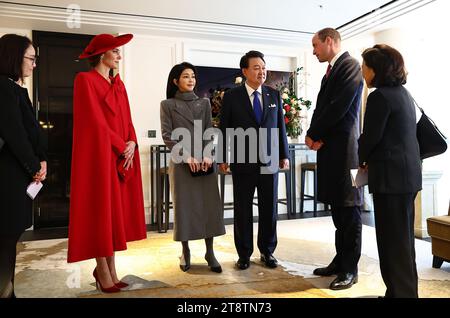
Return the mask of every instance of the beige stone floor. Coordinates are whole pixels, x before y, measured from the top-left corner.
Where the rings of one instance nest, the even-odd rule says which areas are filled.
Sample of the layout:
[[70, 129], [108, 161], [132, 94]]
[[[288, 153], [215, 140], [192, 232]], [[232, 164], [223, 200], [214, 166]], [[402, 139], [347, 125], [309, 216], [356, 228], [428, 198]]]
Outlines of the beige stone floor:
[[[95, 288], [92, 273], [95, 264], [93, 260], [72, 264], [66, 263], [67, 239], [26, 242], [19, 245], [16, 274], [16, 293], [18, 297], [67, 297], [186, 298], [219, 298], [223, 297], [240, 298], [307, 298], [376, 297], [384, 294], [384, 286], [379, 271], [374, 228], [363, 226], [363, 249], [359, 267], [359, 282], [350, 289], [342, 291], [332, 291], [327, 288], [333, 277], [324, 278], [312, 275], [312, 271], [315, 267], [325, 265], [331, 260], [334, 254], [334, 228], [330, 217], [282, 221], [278, 222], [278, 246], [275, 254], [281, 265], [273, 270], [265, 268], [259, 261], [259, 255], [256, 246], [250, 269], [243, 271], [236, 270], [234, 264], [237, 258], [233, 241], [232, 227], [227, 226], [227, 235], [216, 238], [215, 242], [216, 256], [223, 268], [223, 273], [219, 274], [210, 271], [203, 257], [205, 251], [204, 242], [200, 240], [191, 242], [192, 267], [186, 274], [178, 268], [178, 257], [180, 253], [180, 243], [172, 241], [172, 232], [161, 234], [149, 231], [147, 240], [129, 243], [127, 251], [117, 253], [117, 269], [120, 277], [131, 285], [127, 290], [114, 295], [99, 293]], [[450, 264], [446, 262], [440, 270], [431, 268], [431, 243], [416, 240], [416, 248], [419, 279], [419, 293], [421, 297], [450, 297]]]

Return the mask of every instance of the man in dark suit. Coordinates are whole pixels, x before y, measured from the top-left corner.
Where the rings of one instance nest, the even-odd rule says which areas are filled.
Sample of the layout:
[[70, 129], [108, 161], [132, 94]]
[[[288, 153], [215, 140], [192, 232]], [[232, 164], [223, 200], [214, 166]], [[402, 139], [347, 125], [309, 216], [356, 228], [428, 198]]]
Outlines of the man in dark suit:
[[[266, 77], [266, 68], [263, 53], [256, 51], [250, 51], [241, 58], [240, 67], [246, 79], [245, 85], [227, 91], [224, 96], [220, 120], [220, 127], [225, 138], [223, 154], [227, 154], [227, 150], [231, 139], [231, 167], [233, 182], [234, 206], [234, 239], [239, 258], [236, 265], [239, 269], [247, 269], [250, 265], [250, 258], [253, 252], [253, 211], [252, 207], [255, 187], [258, 191], [258, 248], [261, 253], [261, 261], [269, 268], [277, 268], [277, 261], [273, 255], [277, 242], [276, 228], [277, 214], [278, 167], [283, 169], [289, 167], [288, 154], [288, 148], [280, 93], [276, 90], [264, 85]], [[223, 172], [228, 169], [228, 164], [226, 158], [220, 166]], [[245, 132], [245, 136], [238, 136], [240, 131]]]
[[333, 222], [336, 228], [335, 239], [336, 255], [331, 263], [327, 267], [315, 269], [313, 274], [323, 276], [338, 275], [330, 284], [331, 289], [336, 290], [350, 288], [357, 280], [357, 265], [361, 252], [361, 216], [362, 194], [361, 190], [352, 187], [350, 169], [358, 168], [357, 141], [360, 133], [359, 124], [360, 100], [363, 84], [361, 70], [357, 61], [350, 56], [348, 52], [341, 52], [340, 45], [341, 41], [340, 34], [332, 28], [326, 28], [316, 33], [312, 39], [313, 53], [321, 63], [328, 62], [327, 72], [323, 78], [317, 100], [316, 106], [305, 141], [310, 148], [318, 151], [317, 156], [318, 200], [325, 204], [331, 205]]

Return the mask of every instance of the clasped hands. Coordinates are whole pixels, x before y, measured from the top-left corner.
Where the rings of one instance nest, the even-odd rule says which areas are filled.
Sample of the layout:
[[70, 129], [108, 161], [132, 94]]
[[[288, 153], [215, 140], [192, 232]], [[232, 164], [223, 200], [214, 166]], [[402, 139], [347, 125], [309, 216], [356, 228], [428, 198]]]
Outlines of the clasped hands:
[[136, 144], [134, 141], [130, 141], [126, 142], [126, 147], [122, 155], [125, 159], [124, 167], [126, 171], [127, 170], [130, 168], [133, 168], [133, 162]]
[[316, 141], [312, 140], [309, 136], [306, 136], [305, 140], [305, 144], [312, 150], [318, 151], [324, 144], [322, 140]]
[[206, 172], [212, 165], [213, 164], [213, 160], [212, 159], [208, 157], [204, 157], [202, 162], [199, 162], [196, 158], [190, 157], [189, 157], [186, 162], [187, 162], [191, 171], [195, 173], [201, 170]]
[[41, 168], [33, 177], [33, 180], [37, 183], [44, 181], [46, 179], [47, 171], [47, 163], [46, 161], [42, 161], [40, 162]]

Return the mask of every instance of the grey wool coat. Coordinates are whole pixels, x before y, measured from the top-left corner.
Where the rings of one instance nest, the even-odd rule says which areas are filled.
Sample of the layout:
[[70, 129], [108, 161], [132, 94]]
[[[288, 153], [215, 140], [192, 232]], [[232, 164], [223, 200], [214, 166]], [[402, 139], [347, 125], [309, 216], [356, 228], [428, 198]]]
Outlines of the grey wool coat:
[[[184, 241], [208, 238], [225, 234], [223, 215], [217, 180], [217, 166], [214, 173], [204, 176], [193, 177], [190, 172], [188, 164], [175, 162], [170, 159], [169, 168], [169, 178], [170, 188], [174, 210], [174, 241]], [[162, 136], [165, 143], [171, 151], [178, 141], [172, 139], [172, 132], [177, 128], [183, 128], [190, 132], [192, 137], [190, 141], [193, 146], [194, 134], [194, 120], [199, 120], [202, 134], [207, 129], [212, 127], [211, 116], [211, 107], [208, 99], [198, 98], [193, 92], [183, 93], [177, 92], [174, 98], [168, 99], [161, 102], [160, 115]], [[207, 145], [207, 141], [201, 141], [202, 149]], [[171, 159], [175, 158], [171, 154]]]

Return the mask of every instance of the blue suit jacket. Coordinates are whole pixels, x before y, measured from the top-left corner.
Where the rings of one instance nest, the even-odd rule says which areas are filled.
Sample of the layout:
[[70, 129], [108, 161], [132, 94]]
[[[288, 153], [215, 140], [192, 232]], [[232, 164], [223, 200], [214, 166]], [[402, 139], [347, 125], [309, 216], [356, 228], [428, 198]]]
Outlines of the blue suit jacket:
[[[279, 160], [288, 158], [288, 147], [282, 106], [282, 102], [279, 91], [267, 86], [262, 86], [263, 114], [263, 118], [260, 125], [258, 125], [248, 93], [244, 85], [230, 90], [228, 90], [224, 95], [220, 118], [220, 128], [224, 137], [226, 136], [226, 128], [231, 128], [235, 129], [242, 128], [244, 131], [250, 128], [255, 129], [258, 140], [256, 147], [257, 151], [256, 154], [259, 154], [259, 139], [264, 136], [261, 136], [258, 128], [267, 128], [269, 133], [265, 136], [267, 143], [268, 155], [277, 154], [277, 161], [271, 164], [278, 166]], [[245, 161], [237, 164], [238, 154], [236, 147], [238, 138], [234, 138], [234, 146], [231, 152], [233, 154], [233, 161], [230, 166], [232, 171], [236, 173], [243, 173], [256, 172], [264, 165], [271, 165], [265, 159], [261, 160], [260, 156], [257, 156], [257, 162], [251, 162], [251, 155], [255, 155], [252, 150], [255, 149], [250, 143], [249, 138], [245, 139]], [[273, 145], [270, 144], [271, 136], [271, 128], [278, 128], [278, 137]], [[229, 138], [226, 138], [227, 142], [224, 143], [224, 153], [226, 153], [227, 146], [229, 145]]]

